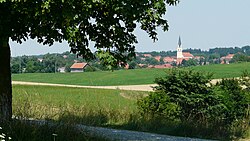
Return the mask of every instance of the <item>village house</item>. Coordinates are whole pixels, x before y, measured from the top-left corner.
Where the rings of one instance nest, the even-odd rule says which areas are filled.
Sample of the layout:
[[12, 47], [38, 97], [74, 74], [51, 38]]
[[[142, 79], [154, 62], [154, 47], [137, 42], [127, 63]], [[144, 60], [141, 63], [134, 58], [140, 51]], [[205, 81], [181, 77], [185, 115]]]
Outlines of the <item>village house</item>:
[[58, 72], [63, 73], [65, 73], [65, 67], [60, 67], [59, 69], [58, 67]]
[[229, 64], [230, 60], [231, 61], [234, 56], [234, 54], [228, 54], [228, 55], [220, 58], [221, 64]]
[[71, 72], [84, 72], [84, 70], [88, 65], [89, 67], [88, 63], [74, 63], [71, 67], [70, 66]]
[[152, 55], [150, 54], [143, 54], [144, 57], [152, 57]]
[[40, 62], [43, 62], [43, 59], [41, 58], [36, 59]]
[[160, 62], [161, 56], [155, 56], [154, 59], [158, 61], [159, 62]]
[[164, 63], [170, 63], [174, 62], [174, 58], [172, 57], [164, 57], [163, 60]]

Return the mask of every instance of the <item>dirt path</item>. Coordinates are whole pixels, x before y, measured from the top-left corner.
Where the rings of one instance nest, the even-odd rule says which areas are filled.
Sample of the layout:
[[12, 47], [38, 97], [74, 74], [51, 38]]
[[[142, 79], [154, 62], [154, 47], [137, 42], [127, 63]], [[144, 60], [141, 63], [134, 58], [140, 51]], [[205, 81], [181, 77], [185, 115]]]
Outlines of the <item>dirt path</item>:
[[64, 87], [81, 88], [89, 88], [106, 89], [116, 89], [127, 90], [144, 91], [153, 91], [153, 86], [156, 86], [156, 84], [140, 85], [135, 85], [119, 86], [88, 86], [74, 85], [58, 84], [44, 83], [30, 82], [16, 81], [12, 81], [12, 84], [21, 85], [32, 85], [49, 86], [55, 86]]
[[[185, 137], [181, 137], [165, 135], [150, 133], [136, 131], [122, 130], [108, 128], [98, 127], [88, 126], [80, 124], [75, 125], [75, 127], [79, 130], [88, 134], [92, 136], [99, 137], [112, 141], [212, 141], [214, 140], [209, 140], [194, 138]], [[49, 121], [41, 120], [30, 119], [25, 121], [33, 124], [42, 125], [55, 126], [58, 124]]]
[[[58, 84], [45, 83], [31, 82], [16, 81], [12, 81], [12, 84], [21, 85], [32, 85], [49, 86], [56, 86], [63, 87], [80, 88], [87, 88], [104, 89], [115, 89], [126, 90], [143, 91], [153, 91], [153, 87], [156, 86], [157, 86], [157, 84], [153, 84], [139, 85], [130, 85], [114, 86], [88, 86], [74, 85]], [[211, 80], [211, 83], [214, 84], [220, 80], [221, 79], [215, 79]]]

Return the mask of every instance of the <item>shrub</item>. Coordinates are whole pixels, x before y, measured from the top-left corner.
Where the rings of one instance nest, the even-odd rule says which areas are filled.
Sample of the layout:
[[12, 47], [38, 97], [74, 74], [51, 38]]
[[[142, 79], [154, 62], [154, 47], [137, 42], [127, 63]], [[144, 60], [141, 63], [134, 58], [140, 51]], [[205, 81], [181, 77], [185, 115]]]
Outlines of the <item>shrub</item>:
[[180, 111], [179, 118], [182, 120], [191, 120], [189, 119], [197, 120], [201, 122], [203, 120], [204, 114], [206, 114], [208, 105], [209, 106], [213, 106], [217, 104], [216, 100], [217, 98], [211, 93], [213, 92], [211, 88], [207, 85], [210, 81], [212, 76], [211, 74], [203, 74], [200, 72], [196, 72], [192, 70], [178, 70], [172, 69], [166, 76], [162, 78], [158, 78], [154, 81], [159, 85], [155, 88], [156, 92], [160, 93], [165, 96], [169, 98], [169, 102], [174, 103], [180, 107]]
[[245, 76], [240, 79], [224, 79], [216, 84], [215, 86], [209, 83], [212, 76], [211, 74], [205, 74], [201, 72], [197, 72], [190, 70], [180, 70], [174, 69], [169, 71], [165, 77], [158, 78], [154, 81], [159, 85], [154, 88], [155, 91], [148, 96], [143, 98], [138, 101], [138, 106], [142, 115], [152, 117], [152, 119], [159, 116], [154, 115], [159, 115], [164, 118], [168, 118], [170, 120], [180, 121], [180, 125], [190, 125], [194, 132], [200, 131], [196, 129], [206, 129], [212, 133], [224, 138], [229, 137], [237, 137], [242, 136], [249, 126], [249, 122], [250, 116], [249, 112], [250, 94], [249, 90], [250, 78]]
[[180, 110], [178, 105], [174, 103], [170, 102], [170, 101], [169, 97], [161, 93], [157, 92], [153, 92], [149, 94], [150, 95], [142, 99], [137, 101], [139, 110], [140, 111], [142, 115], [151, 116], [149, 117], [155, 118], [159, 116], [160, 116], [171, 119], [175, 119], [176, 116], [179, 116], [179, 110]]
[[83, 70], [86, 72], [93, 72], [97, 70], [96, 68], [88, 65], [89, 66], [85, 66], [87, 67]]
[[232, 79], [221, 79], [223, 80], [215, 85], [220, 88], [217, 88], [217, 95], [218, 93], [221, 97], [221, 103], [225, 105], [226, 108], [223, 114], [224, 118], [223, 116], [224, 121], [230, 124], [231, 123], [236, 120], [238, 120], [242, 119], [246, 116], [248, 108], [249, 103], [248, 98], [248, 93], [245, 91], [243, 89], [240, 85], [240, 81], [234, 78]]

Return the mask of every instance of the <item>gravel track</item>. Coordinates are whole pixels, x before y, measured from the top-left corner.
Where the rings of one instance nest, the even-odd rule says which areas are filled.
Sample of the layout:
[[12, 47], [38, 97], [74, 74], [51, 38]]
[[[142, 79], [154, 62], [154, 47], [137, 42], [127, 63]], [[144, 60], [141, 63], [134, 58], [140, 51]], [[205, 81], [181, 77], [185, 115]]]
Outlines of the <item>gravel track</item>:
[[[165, 135], [150, 133], [134, 131], [125, 130], [121, 130], [106, 128], [100, 127], [86, 126], [81, 124], [77, 124], [76, 126], [75, 124], [75, 128], [91, 136], [101, 137], [101, 138], [113, 141], [211, 141], [213, 140], [209, 140], [194, 138], [184, 137], [180, 137]], [[60, 124], [48, 121], [42, 120], [29, 119], [27, 120], [26, 118], [25, 122], [28, 122], [32, 124], [43, 125], [56, 126], [60, 125]]]
[[[54, 86], [63, 87], [80, 88], [87, 88], [104, 89], [115, 89], [126, 90], [143, 91], [153, 91], [153, 87], [158, 85], [156, 84], [139, 85], [129, 85], [113, 86], [88, 86], [74, 85], [58, 84], [45, 83], [31, 82], [16, 81], [12, 81], [12, 84], [21, 85], [32, 85], [49, 86]], [[210, 81], [212, 82], [210, 83], [214, 84], [222, 79], [214, 79]]]
[[201, 139], [195, 138], [183, 137], [179, 137], [173, 136], [156, 134], [143, 132], [134, 131], [122, 130], [111, 129], [98, 127], [93, 127], [81, 125], [77, 125], [77, 126], [79, 129], [92, 134], [92, 135], [102, 137], [109, 140], [122, 141], [210, 141], [208, 140]]
[[48, 86], [54, 86], [63, 87], [80, 88], [87, 88], [104, 89], [116, 89], [127, 90], [144, 91], [153, 91], [153, 88], [152, 87], [156, 86], [156, 84], [140, 85], [133, 85], [111, 86], [88, 86], [74, 85], [58, 84], [45, 83], [31, 82], [16, 81], [12, 81], [12, 84], [19, 85], [31, 85]]

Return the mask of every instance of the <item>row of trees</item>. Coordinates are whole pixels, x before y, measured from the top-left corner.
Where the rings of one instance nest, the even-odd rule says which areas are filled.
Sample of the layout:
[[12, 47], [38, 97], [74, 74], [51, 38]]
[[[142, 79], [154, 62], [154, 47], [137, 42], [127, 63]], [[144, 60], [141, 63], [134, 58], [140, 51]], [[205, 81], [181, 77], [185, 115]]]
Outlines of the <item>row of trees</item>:
[[70, 71], [69, 67], [75, 62], [73, 61], [78, 61], [80, 62], [84, 60], [81, 58], [77, 58], [75, 54], [71, 54], [68, 52], [64, 52], [66, 53], [58, 54], [49, 54], [33, 56], [27, 56], [13, 57], [11, 60], [11, 69], [12, 73], [49, 73], [56, 72], [60, 71], [58, 69], [62, 67], [66, 67], [66, 71]]
[[[194, 55], [197, 56], [206, 56], [215, 55], [216, 57], [216, 58], [228, 55], [229, 54], [231, 54], [242, 53], [247, 55], [250, 56], [250, 46], [245, 46], [241, 47], [223, 47], [217, 48], [219, 47], [213, 48], [208, 49], [210, 50], [193, 49], [191, 48], [187, 49], [183, 49], [183, 52], [189, 52]], [[155, 56], [160, 56], [164, 57], [169, 56], [176, 56], [176, 51], [162, 51], [158, 52], [155, 51], [151, 52], [143, 52], [139, 54], [150, 54], [154, 57]]]
[[[25, 56], [13, 57], [11, 59], [11, 72], [14, 73], [53, 73], [61, 71], [69, 72], [71, 71], [70, 67], [76, 62], [86, 62], [86, 60], [81, 57], [76, 57], [78, 56], [69, 52], [65, 52], [61, 54], [49, 54], [41, 55]], [[91, 67], [91, 69], [86, 69], [85, 71], [105, 70], [107, 70], [107, 66], [106, 68], [103, 64], [102, 65], [98, 59], [93, 59], [88, 61], [88, 62]], [[117, 67], [115, 68], [119, 69], [122, 67]], [[60, 70], [63, 68], [65, 70]]]
[[[60, 68], [64, 67], [66, 72], [70, 72], [70, 67], [75, 61], [79, 62], [83, 62], [87, 61], [80, 57], [78, 57], [74, 54], [72, 54], [69, 52], [64, 52], [66, 53], [58, 54], [49, 54], [33, 56], [27, 56], [13, 57], [11, 61], [11, 67], [12, 73], [49, 73], [58, 72]], [[183, 60], [178, 66], [176, 63], [172, 63], [171, 62], [172, 66], [177, 66], [184, 67], [201, 65], [212, 64], [219, 64], [222, 60], [220, 58], [219, 54], [210, 54], [206, 55], [203, 55], [199, 60], [195, 59]], [[163, 56], [159, 61], [152, 57], [145, 57], [141, 55], [143, 53], [138, 53], [139, 55], [131, 61], [128, 62], [129, 68], [129, 69], [144, 68], [150, 65], [161, 65], [166, 63], [163, 60]], [[234, 56], [230, 61], [230, 63], [241, 62], [250, 62], [250, 57], [245, 53], [238, 53], [234, 55]], [[91, 60], [87, 62], [93, 67], [92, 71], [95, 70], [107, 70], [107, 68], [101, 64], [100, 64], [99, 60], [95, 59]], [[154, 55], [160, 52], [148, 52], [148, 54]], [[120, 66], [115, 69], [121, 69], [124, 67]], [[139, 66], [139, 64], [146, 64], [143, 66]]]

